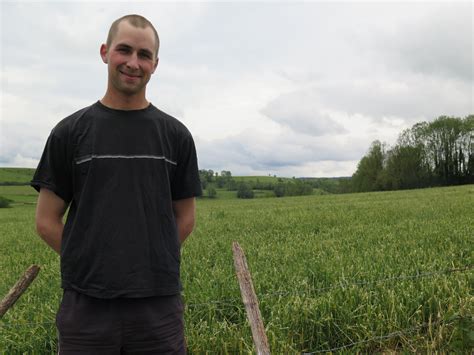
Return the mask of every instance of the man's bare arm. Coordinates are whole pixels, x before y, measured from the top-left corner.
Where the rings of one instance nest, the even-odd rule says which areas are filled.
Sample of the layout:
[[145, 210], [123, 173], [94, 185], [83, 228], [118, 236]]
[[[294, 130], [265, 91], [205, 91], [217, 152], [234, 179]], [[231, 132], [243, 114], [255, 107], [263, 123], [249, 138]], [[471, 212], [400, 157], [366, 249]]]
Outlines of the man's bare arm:
[[66, 202], [59, 197], [53, 192], [45, 188], [41, 188], [38, 199], [36, 213], [36, 231], [45, 242], [54, 250], [59, 254], [60, 254], [62, 236], [64, 226], [62, 219], [67, 208]]
[[189, 235], [190, 235], [194, 228], [195, 220], [195, 197], [185, 199], [173, 201], [173, 208], [175, 216], [177, 226], [178, 230], [180, 244], [182, 244]]

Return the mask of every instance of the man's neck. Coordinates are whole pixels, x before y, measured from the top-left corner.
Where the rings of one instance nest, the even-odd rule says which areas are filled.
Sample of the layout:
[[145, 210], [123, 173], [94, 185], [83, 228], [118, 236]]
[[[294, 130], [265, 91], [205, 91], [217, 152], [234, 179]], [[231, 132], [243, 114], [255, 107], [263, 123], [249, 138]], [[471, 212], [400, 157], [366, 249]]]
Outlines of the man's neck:
[[139, 110], [148, 107], [150, 103], [149, 103], [144, 95], [133, 95], [129, 96], [125, 95], [114, 95], [107, 91], [105, 95], [100, 101], [103, 105], [113, 109], [122, 110]]

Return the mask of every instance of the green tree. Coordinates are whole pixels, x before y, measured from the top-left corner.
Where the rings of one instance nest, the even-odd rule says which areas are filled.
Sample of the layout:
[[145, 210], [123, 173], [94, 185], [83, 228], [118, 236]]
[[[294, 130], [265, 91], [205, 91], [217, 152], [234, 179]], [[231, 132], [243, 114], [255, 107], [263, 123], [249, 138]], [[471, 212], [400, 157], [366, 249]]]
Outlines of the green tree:
[[240, 198], [245, 199], [249, 199], [254, 198], [254, 193], [249, 184], [245, 182], [240, 182], [237, 191], [237, 197]]
[[205, 189], [207, 188], [208, 184], [213, 183], [215, 182], [214, 171], [210, 169], [209, 170], [201, 169], [203, 170], [199, 170], [199, 175], [202, 188]]
[[461, 131], [461, 135], [459, 147], [460, 152], [458, 156], [460, 168], [460, 172], [462, 179], [464, 183], [474, 183], [474, 115], [468, 115], [463, 121]]
[[291, 196], [311, 195], [313, 191], [313, 188], [311, 184], [302, 180], [296, 179], [291, 180], [293, 181], [284, 182], [280, 182], [274, 185], [273, 191], [274, 191], [276, 197]]
[[231, 179], [232, 181], [232, 175], [230, 171], [222, 170], [220, 176], [216, 176], [216, 182], [218, 187], [221, 188], [225, 187], [229, 182]]
[[281, 197], [285, 196], [286, 191], [285, 184], [282, 182], [278, 182], [278, 183], [274, 185], [274, 192], [276, 197]]
[[212, 199], [217, 197], [217, 192], [215, 188], [211, 185], [207, 188], [206, 193], [208, 198], [212, 198]]
[[457, 172], [459, 171], [458, 162], [458, 155], [457, 144], [461, 131], [462, 122], [459, 118], [442, 116], [429, 124], [427, 132], [428, 144], [428, 149], [430, 149], [432, 154], [434, 165], [434, 172], [440, 184], [445, 185], [453, 184], [459, 182], [459, 176]]
[[231, 179], [227, 181], [226, 186], [225, 186], [228, 191], [236, 191], [238, 189], [238, 185], [236, 181], [233, 179]]
[[352, 179], [354, 190], [359, 192], [368, 191], [375, 191], [380, 190], [384, 187], [382, 181], [383, 173], [383, 166], [385, 157], [384, 146], [380, 141], [377, 140], [372, 143], [368, 153], [359, 162], [356, 172], [353, 174]]
[[0, 208], [8, 208], [10, 207], [10, 203], [13, 201], [2, 196], [0, 196]]
[[423, 187], [437, 185], [450, 185], [468, 183], [474, 183], [474, 115], [469, 115], [463, 119], [455, 117], [441, 116], [431, 122], [421, 122], [402, 132], [398, 138], [397, 145], [386, 153], [384, 151], [384, 146], [377, 141], [372, 144], [368, 154], [361, 159], [356, 172], [352, 178], [352, 184], [355, 191], [371, 191], [383, 189], [394, 189]]
[[397, 145], [387, 153], [387, 157], [386, 166], [384, 171], [385, 189], [405, 189], [425, 187], [430, 183], [430, 173], [429, 168], [425, 163], [423, 146], [419, 145], [414, 147]]

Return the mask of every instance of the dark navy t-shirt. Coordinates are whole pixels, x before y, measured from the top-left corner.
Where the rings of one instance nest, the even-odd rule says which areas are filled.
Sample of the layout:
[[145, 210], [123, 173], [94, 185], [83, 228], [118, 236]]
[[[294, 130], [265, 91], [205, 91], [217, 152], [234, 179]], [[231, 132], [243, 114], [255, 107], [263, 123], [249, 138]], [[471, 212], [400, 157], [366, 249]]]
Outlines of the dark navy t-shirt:
[[61, 276], [63, 288], [70, 288], [93, 297], [107, 298], [124, 297], [144, 297], [179, 293], [181, 289], [179, 274], [180, 248], [172, 201], [197, 196], [202, 193], [199, 178], [195, 146], [191, 134], [182, 123], [151, 105], [141, 110], [126, 111], [110, 109], [98, 102], [63, 119], [51, 132], [31, 185], [38, 190], [43, 187], [52, 191], [70, 205], [61, 243]]

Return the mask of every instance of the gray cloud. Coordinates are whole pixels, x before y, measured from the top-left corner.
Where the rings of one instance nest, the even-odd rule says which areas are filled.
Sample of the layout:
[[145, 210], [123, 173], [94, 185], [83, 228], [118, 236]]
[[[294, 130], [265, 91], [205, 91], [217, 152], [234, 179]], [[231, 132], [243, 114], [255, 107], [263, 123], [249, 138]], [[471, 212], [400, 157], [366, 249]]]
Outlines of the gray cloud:
[[439, 4], [402, 2], [390, 3], [231, 3], [77, 2], [2, 2], [2, 58], [1, 74], [3, 98], [0, 121], [0, 165], [35, 165], [51, 129], [61, 118], [101, 98], [106, 86], [106, 70], [98, 55], [98, 48], [105, 39], [109, 25], [115, 18], [131, 12], [144, 14], [157, 26], [162, 42], [159, 67], [147, 90], [149, 99], [159, 107], [183, 120], [195, 135], [201, 168], [230, 169], [234, 174], [273, 173], [286, 176], [350, 175], [374, 138], [392, 143], [401, 130], [420, 120], [431, 120], [442, 114], [463, 116], [474, 112], [472, 86], [472, 3]]
[[287, 127], [298, 133], [314, 136], [321, 136], [331, 134], [339, 134], [347, 132], [345, 128], [336, 122], [327, 114], [323, 112], [324, 107], [320, 104], [318, 94], [311, 90], [305, 90], [282, 95], [269, 103], [261, 112], [270, 119]]
[[284, 130], [278, 134], [270, 135], [260, 131], [246, 131], [234, 136], [221, 139], [207, 141], [196, 139], [197, 150], [200, 157], [200, 165], [214, 169], [229, 169], [233, 166], [246, 166], [255, 171], [265, 172], [282, 171], [288, 169], [294, 171], [305, 166], [310, 163], [320, 161], [331, 161], [335, 164], [357, 160], [367, 149], [366, 140], [357, 137], [343, 136], [336, 138], [331, 136], [321, 137], [302, 136], [295, 132], [288, 132]]
[[318, 88], [317, 92], [323, 104], [328, 107], [344, 111], [350, 114], [358, 113], [370, 116], [377, 120], [387, 117], [394, 116], [404, 119], [408, 122], [413, 123], [419, 120], [431, 120], [441, 115], [454, 115], [463, 116], [472, 112], [472, 91], [467, 83], [445, 78], [431, 77], [423, 75], [411, 75], [407, 74], [403, 78], [395, 79], [388, 76], [383, 80], [377, 79], [370, 79], [329, 84]]
[[473, 67], [474, 63], [473, 52], [473, 2], [458, 2], [454, 7], [452, 3], [437, 4], [436, 8], [426, 8], [426, 14], [417, 21], [405, 24], [395, 33], [386, 33], [376, 39], [376, 46], [379, 50], [380, 57], [384, 58], [386, 62], [402, 69], [407, 69], [413, 72], [436, 76], [440, 76], [450, 79], [455, 78], [473, 84]]

